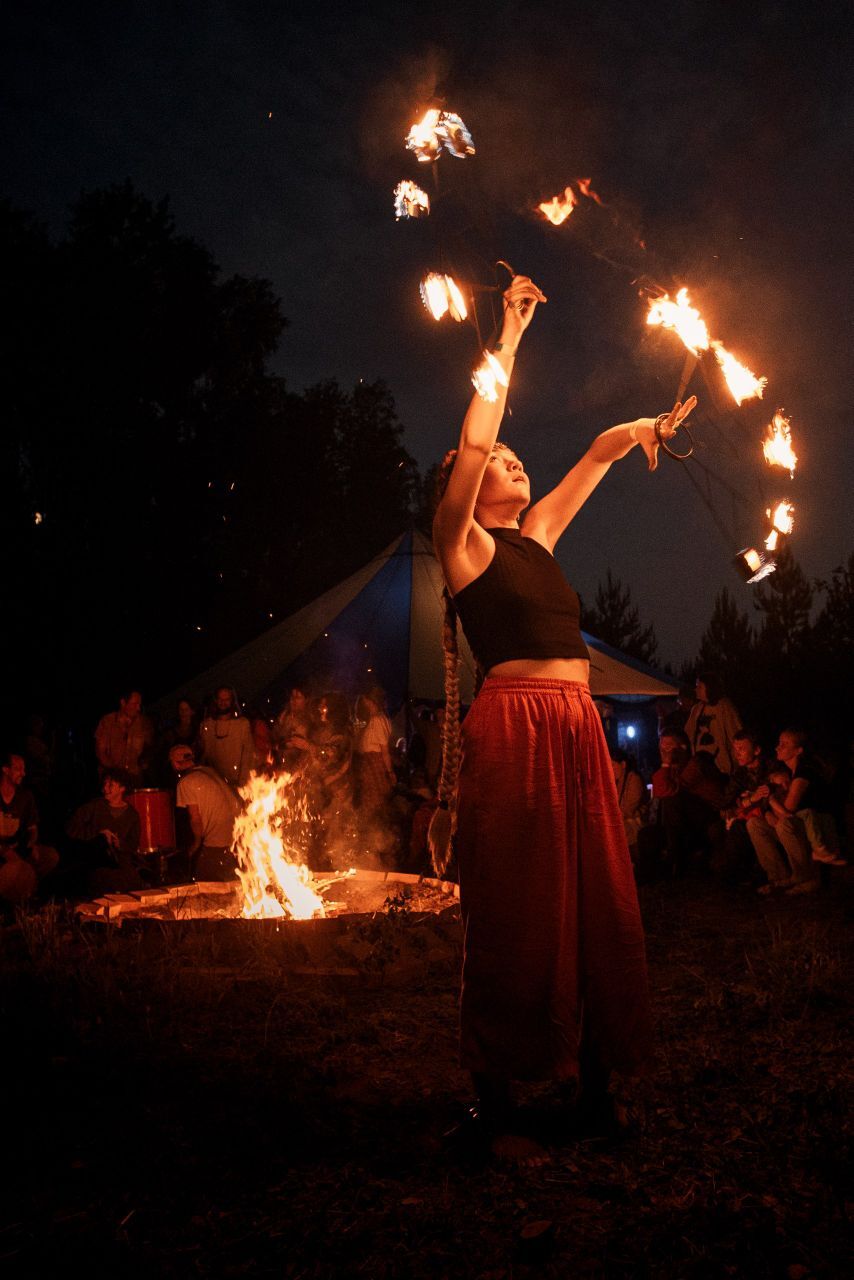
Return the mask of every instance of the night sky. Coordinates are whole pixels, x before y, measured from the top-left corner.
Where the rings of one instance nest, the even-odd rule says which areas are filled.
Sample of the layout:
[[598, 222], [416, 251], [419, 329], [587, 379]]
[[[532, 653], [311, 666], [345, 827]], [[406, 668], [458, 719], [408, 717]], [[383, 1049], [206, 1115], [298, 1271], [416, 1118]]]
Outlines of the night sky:
[[[224, 271], [271, 278], [290, 323], [273, 367], [297, 390], [320, 379], [386, 379], [395, 395], [408, 448], [424, 468], [454, 444], [479, 346], [473, 328], [429, 320], [418, 299], [419, 275], [444, 263], [466, 280], [489, 285], [497, 256], [536, 278], [551, 300], [538, 312], [517, 365], [504, 437], [525, 459], [536, 497], [561, 476], [599, 429], [668, 407], [679, 384], [685, 351], [673, 335], [648, 330], [636, 280], [646, 275], [672, 291], [685, 284], [717, 337], [769, 384], [764, 400], [737, 407], [697, 371], [689, 389], [698, 393], [696, 482], [709, 487], [710, 513], [681, 465], [666, 461], [648, 478], [639, 450], [614, 469], [561, 542], [558, 558], [588, 600], [608, 567], [630, 585], [644, 621], [654, 621], [664, 659], [692, 658], [719, 588], [727, 583], [749, 610], [752, 598], [728, 563], [739, 546], [764, 536], [767, 500], [787, 495], [796, 503], [795, 554], [810, 576], [824, 576], [854, 549], [852, 426], [852, 49], [849, 4], [558, 4], [375, 5], [371, 6], [145, 3], [11, 5], [4, 44], [4, 194], [61, 234], [68, 206], [81, 191], [129, 179], [150, 199], [169, 195], [178, 230], [210, 247]], [[390, 197], [399, 178], [416, 177], [435, 194], [434, 177], [405, 152], [402, 139], [437, 91], [466, 121], [478, 146], [475, 158], [440, 160], [435, 218], [396, 225]], [[794, 481], [760, 462], [761, 431], [778, 405], [790, 412], [800, 467]], [[537, 202], [588, 175], [606, 207], [585, 200], [562, 228], [552, 228], [532, 211]], [[479, 316], [489, 337], [489, 295], [480, 294]]]

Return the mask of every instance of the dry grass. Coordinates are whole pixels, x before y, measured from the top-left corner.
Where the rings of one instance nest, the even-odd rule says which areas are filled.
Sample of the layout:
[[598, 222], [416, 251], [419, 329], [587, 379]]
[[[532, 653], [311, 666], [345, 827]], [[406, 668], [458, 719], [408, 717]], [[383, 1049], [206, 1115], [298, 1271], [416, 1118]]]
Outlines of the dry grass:
[[[551, 1165], [528, 1174], [459, 1161], [441, 1140], [467, 1098], [467, 1083], [455, 1067], [456, 961], [449, 948], [400, 986], [390, 982], [407, 916], [381, 922], [363, 940], [363, 979], [284, 977], [261, 937], [236, 954], [213, 935], [172, 930], [83, 934], [57, 909], [26, 917], [3, 937], [3, 1001], [14, 1104], [6, 1131], [15, 1177], [0, 1243], [4, 1273], [34, 1274], [77, 1263], [102, 1274], [177, 1276], [460, 1277], [495, 1280], [529, 1277], [833, 1277], [851, 1274], [845, 1227], [850, 1201], [851, 968], [844, 944], [850, 921], [851, 886], [839, 878], [837, 893], [771, 903], [699, 883], [662, 885], [643, 891], [660, 1046], [656, 1073], [631, 1096], [640, 1131], [630, 1142], [555, 1142]], [[541, 1088], [528, 1101], [546, 1118], [555, 1100]], [[532, 1222], [548, 1224], [529, 1238]]]

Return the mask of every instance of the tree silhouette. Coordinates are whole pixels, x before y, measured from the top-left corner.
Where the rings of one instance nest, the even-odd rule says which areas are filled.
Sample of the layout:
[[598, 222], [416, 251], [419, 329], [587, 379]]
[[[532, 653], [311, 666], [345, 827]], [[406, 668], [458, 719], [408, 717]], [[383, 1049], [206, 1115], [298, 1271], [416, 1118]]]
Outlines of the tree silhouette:
[[696, 668], [714, 671], [720, 675], [724, 688], [744, 713], [752, 702], [754, 638], [748, 617], [738, 606], [728, 588], [724, 587], [716, 596], [711, 619], [701, 638]]
[[813, 592], [809, 581], [797, 563], [789, 545], [784, 545], [778, 553], [776, 570], [754, 593], [754, 607], [763, 614], [758, 640], [759, 649], [771, 659], [795, 659], [801, 656], [808, 635], [813, 601]]
[[609, 567], [604, 583], [598, 583], [593, 608], [582, 608], [581, 621], [582, 628], [590, 632], [599, 639], [645, 662], [654, 662], [657, 651], [657, 643], [652, 625], [642, 626], [638, 609], [632, 602], [630, 588], [622, 585], [621, 581], [613, 576]]

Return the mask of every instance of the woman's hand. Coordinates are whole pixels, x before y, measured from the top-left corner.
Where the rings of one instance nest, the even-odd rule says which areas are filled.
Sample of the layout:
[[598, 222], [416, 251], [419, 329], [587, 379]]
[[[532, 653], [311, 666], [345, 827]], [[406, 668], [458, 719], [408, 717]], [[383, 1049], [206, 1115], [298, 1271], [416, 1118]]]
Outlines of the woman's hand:
[[547, 301], [546, 297], [529, 277], [518, 275], [513, 277], [511, 283], [503, 295], [504, 309], [501, 337], [501, 341], [513, 344], [517, 342], [530, 323], [538, 303]]
[[[678, 400], [667, 415], [659, 415], [658, 419], [642, 418], [637, 420], [634, 425], [634, 436], [643, 449], [648, 461], [648, 468], [651, 472], [657, 469], [658, 461], [659, 437], [666, 440], [672, 437], [697, 404], [697, 396], [691, 396], [684, 404]], [[656, 423], [660, 424], [656, 432]]]

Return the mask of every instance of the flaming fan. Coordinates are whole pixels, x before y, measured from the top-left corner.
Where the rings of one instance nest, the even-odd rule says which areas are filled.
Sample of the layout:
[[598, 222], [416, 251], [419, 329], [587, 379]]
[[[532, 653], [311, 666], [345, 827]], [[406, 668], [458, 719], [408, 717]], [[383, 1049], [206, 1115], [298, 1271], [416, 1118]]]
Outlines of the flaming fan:
[[484, 350], [482, 356], [482, 362], [472, 373], [472, 383], [479, 397], [489, 403], [494, 403], [498, 400], [499, 394], [498, 390], [499, 386], [505, 388], [509, 386], [509, 377], [499, 362], [491, 352]]
[[411, 128], [406, 140], [406, 147], [415, 154], [418, 162], [429, 163], [438, 159], [443, 147], [451, 154], [460, 159], [475, 154], [475, 146], [471, 134], [457, 113], [447, 112], [432, 107], [425, 113], [424, 117]]
[[424, 216], [428, 216], [430, 211], [430, 200], [426, 192], [410, 180], [403, 180], [396, 185], [394, 192], [394, 202], [395, 216], [396, 220], [418, 218]]
[[430, 273], [420, 282], [420, 295], [425, 307], [436, 320], [440, 320], [448, 313], [456, 322], [462, 322], [468, 317], [468, 311], [464, 297], [459, 287], [451, 276], [438, 273]]

